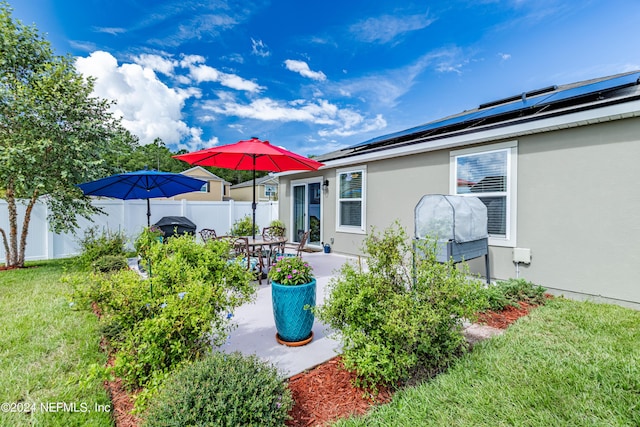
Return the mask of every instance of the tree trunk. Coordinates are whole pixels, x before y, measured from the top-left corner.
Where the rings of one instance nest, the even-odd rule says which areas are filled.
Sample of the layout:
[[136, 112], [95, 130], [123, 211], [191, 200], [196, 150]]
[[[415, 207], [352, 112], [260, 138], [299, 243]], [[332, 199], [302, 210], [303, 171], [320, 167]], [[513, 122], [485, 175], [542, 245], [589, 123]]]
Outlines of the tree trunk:
[[25, 254], [26, 244], [29, 226], [32, 211], [35, 204], [37, 200], [38, 194], [38, 190], [35, 190], [27, 206], [25, 213], [20, 241], [20, 250], [18, 254], [17, 261], [18, 267], [23, 267], [25, 260]]
[[7, 239], [6, 233], [4, 229], [0, 228], [0, 234], [2, 234], [3, 245], [4, 245], [6, 259], [5, 264], [8, 268], [9, 264], [9, 253], [10, 255], [9, 245]]
[[17, 240], [17, 212], [15, 196], [13, 186], [13, 182], [9, 180], [5, 195], [9, 217], [9, 249], [7, 257], [7, 267], [13, 267], [17, 266], [17, 247], [18, 249]]

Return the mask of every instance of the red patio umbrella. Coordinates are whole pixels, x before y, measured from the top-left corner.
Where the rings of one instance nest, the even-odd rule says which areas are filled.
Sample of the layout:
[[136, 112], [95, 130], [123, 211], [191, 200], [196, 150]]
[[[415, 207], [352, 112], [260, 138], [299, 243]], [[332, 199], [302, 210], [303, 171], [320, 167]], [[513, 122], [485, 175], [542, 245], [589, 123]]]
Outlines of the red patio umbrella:
[[267, 141], [263, 141], [254, 137], [249, 140], [245, 140], [232, 144], [214, 147], [190, 153], [172, 156], [193, 165], [208, 166], [237, 170], [253, 170], [253, 200], [252, 204], [253, 218], [253, 237], [255, 238], [256, 184], [256, 170], [274, 172], [301, 170], [316, 170], [324, 164], [289, 151], [283, 148], [272, 145]]

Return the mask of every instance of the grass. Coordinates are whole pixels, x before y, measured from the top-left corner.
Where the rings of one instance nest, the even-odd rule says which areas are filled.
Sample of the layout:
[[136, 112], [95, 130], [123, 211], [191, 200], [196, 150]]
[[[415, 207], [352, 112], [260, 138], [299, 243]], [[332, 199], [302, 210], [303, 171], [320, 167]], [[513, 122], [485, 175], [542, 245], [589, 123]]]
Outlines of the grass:
[[[97, 318], [90, 312], [73, 310], [66, 299], [69, 288], [59, 281], [65, 269], [74, 269], [70, 260], [30, 263], [31, 268], [16, 270], [0, 271], [0, 404], [4, 404], [0, 416], [0, 426], [113, 426], [110, 412], [102, 409], [111, 402], [99, 379], [82, 387], [78, 384], [87, 376], [89, 366], [96, 363], [104, 364], [107, 358], [99, 349], [99, 334]], [[95, 405], [103, 405], [97, 412]], [[7, 412], [8, 408], [20, 412]]]
[[521, 319], [503, 335], [481, 343], [445, 373], [432, 380], [417, 387], [398, 392], [391, 403], [377, 408], [367, 416], [337, 422], [339, 426], [556, 426], [640, 426], [640, 312], [611, 305], [580, 302], [557, 299], [536, 310], [527, 318]]

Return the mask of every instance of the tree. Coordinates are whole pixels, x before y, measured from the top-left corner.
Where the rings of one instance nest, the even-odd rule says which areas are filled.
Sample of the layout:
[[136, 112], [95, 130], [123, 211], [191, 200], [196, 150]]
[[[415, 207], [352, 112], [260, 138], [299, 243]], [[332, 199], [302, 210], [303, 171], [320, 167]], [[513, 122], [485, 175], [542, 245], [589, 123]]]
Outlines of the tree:
[[[132, 146], [135, 140], [109, 111], [110, 102], [92, 96], [93, 82], [84, 78], [75, 69], [72, 56], [55, 56], [49, 43], [41, 36], [35, 26], [27, 26], [11, 17], [12, 10], [7, 2], [0, 2], [0, 197], [7, 202], [9, 225], [9, 238], [4, 229], [0, 229], [6, 255], [6, 266], [24, 267], [26, 242], [32, 210], [38, 199], [46, 201], [52, 230], [56, 232], [68, 231], [77, 228], [77, 215], [89, 218], [99, 210], [91, 205], [89, 198], [85, 197], [75, 184], [105, 176], [113, 171], [105, 159], [114, 158], [114, 152]], [[18, 233], [18, 204], [25, 205], [22, 228]]]

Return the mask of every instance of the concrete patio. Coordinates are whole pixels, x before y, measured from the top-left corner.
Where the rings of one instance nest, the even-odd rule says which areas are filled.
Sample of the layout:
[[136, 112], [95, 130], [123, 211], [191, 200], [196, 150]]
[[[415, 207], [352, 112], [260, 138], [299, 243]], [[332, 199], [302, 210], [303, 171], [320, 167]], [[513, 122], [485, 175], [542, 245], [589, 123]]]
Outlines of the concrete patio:
[[[241, 306], [235, 312], [232, 320], [236, 328], [232, 331], [226, 344], [220, 350], [227, 352], [239, 351], [244, 354], [253, 354], [276, 365], [285, 376], [289, 377], [319, 365], [339, 354], [341, 348], [339, 342], [329, 337], [327, 327], [316, 319], [313, 328], [314, 337], [310, 344], [299, 347], [290, 347], [278, 344], [275, 338], [276, 330], [272, 311], [271, 288], [263, 279], [263, 284], [259, 286], [256, 300], [252, 303]], [[331, 253], [315, 252], [317, 253], [305, 253], [301, 256], [312, 265], [317, 282], [316, 303], [320, 306], [326, 295], [328, 283], [342, 265], [347, 262], [358, 262], [357, 258]], [[464, 334], [468, 342], [472, 344], [502, 333], [502, 330], [483, 325], [465, 323]]]
[[[232, 320], [236, 328], [232, 331], [226, 344], [222, 346], [222, 351], [229, 352], [238, 351], [244, 354], [254, 354], [263, 359], [273, 363], [287, 376], [292, 376], [323, 363], [337, 355], [340, 350], [340, 343], [328, 336], [327, 327], [316, 319], [313, 328], [314, 339], [309, 344], [299, 347], [290, 347], [278, 344], [275, 339], [276, 331], [272, 310], [271, 293], [271, 287], [263, 279], [263, 284], [259, 286], [256, 300], [252, 303], [241, 306], [235, 312]], [[322, 252], [305, 253], [301, 256], [312, 265], [317, 284], [316, 295], [316, 303], [321, 304], [324, 299], [327, 285], [337, 270], [347, 261], [357, 262], [358, 259], [337, 254], [326, 254]]]

